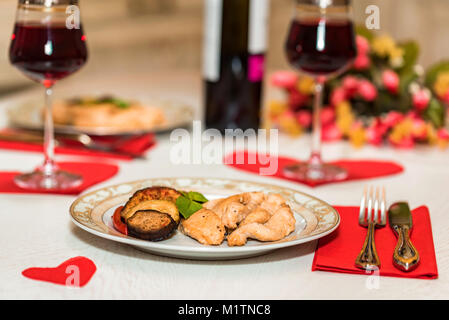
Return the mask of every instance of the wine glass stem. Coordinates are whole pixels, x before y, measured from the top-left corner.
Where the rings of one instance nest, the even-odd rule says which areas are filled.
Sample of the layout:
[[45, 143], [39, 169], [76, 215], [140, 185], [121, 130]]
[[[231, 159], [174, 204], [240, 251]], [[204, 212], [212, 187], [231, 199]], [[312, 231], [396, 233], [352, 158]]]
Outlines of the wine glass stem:
[[46, 176], [51, 176], [54, 172], [54, 166], [55, 168], [54, 159], [54, 128], [52, 112], [52, 86], [45, 87], [45, 113], [44, 136], [44, 158], [43, 171]]
[[313, 118], [312, 145], [312, 149], [310, 158], [309, 163], [316, 166], [320, 166], [322, 164], [321, 155], [321, 132], [322, 134], [321, 125], [321, 117], [322, 99], [324, 83], [324, 80], [318, 79], [317, 78], [314, 90]]

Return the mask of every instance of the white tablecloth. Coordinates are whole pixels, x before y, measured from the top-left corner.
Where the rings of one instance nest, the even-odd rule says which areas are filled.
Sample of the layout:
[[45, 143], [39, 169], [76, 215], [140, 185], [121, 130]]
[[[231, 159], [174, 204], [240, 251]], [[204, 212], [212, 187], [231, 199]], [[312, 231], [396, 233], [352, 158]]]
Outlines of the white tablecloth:
[[[367, 147], [357, 150], [345, 143], [326, 144], [323, 151], [326, 159], [351, 158], [396, 160], [406, 168], [403, 174], [366, 181], [356, 181], [311, 188], [298, 184], [244, 173], [222, 165], [205, 166], [193, 165], [170, 165], [168, 158], [170, 143], [167, 135], [159, 137], [158, 145], [148, 153], [148, 160], [138, 160], [131, 162], [120, 162], [120, 172], [112, 179], [94, 187], [153, 177], [203, 176], [235, 178], [262, 181], [292, 187], [311, 194], [336, 205], [358, 205], [364, 184], [386, 185], [388, 201], [406, 200], [414, 207], [424, 204], [430, 208], [439, 274], [438, 280], [422, 280], [382, 277], [376, 289], [366, 284], [367, 276], [310, 271], [316, 242], [279, 250], [261, 257], [232, 261], [192, 261], [161, 257], [141, 252], [130, 247], [94, 236], [78, 228], [69, 220], [68, 207], [76, 197], [56, 195], [28, 195], [0, 194], [1, 211], [0, 254], [0, 298], [19, 298], [92, 299], [111, 298], [140, 299], [279, 299], [352, 298], [356, 299], [449, 298], [449, 204], [448, 200], [449, 164], [449, 152], [425, 147], [408, 151]], [[198, 74], [178, 72], [173, 74], [121, 76], [76, 77], [63, 82], [56, 89], [57, 95], [112, 92], [122, 96], [147, 95], [181, 100], [196, 106], [201, 105], [201, 83]], [[31, 280], [21, 276], [21, 271], [31, 266], [54, 267], [68, 258], [80, 255], [92, 259], [99, 269], [86, 287], [75, 289]], [[39, 154], [0, 150], [0, 170], [30, 170], [43, 159]], [[280, 137], [280, 151], [282, 155], [304, 158], [309, 154], [309, 137], [295, 139]], [[30, 97], [41, 98], [41, 87], [0, 101], [1, 125], [5, 124], [5, 110], [19, 101]]]

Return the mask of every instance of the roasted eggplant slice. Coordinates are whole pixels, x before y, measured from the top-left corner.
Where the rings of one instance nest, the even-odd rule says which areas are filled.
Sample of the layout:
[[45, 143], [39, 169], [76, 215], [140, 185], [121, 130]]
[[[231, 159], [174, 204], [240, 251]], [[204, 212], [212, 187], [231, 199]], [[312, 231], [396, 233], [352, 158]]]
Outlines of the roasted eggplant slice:
[[160, 212], [169, 214], [178, 225], [180, 219], [179, 216], [179, 212], [177, 206], [172, 202], [165, 200], [144, 200], [134, 206], [128, 211], [126, 216], [124, 217], [125, 221], [132, 217], [137, 211], [144, 210], [154, 210]]
[[[175, 203], [177, 198], [182, 194], [176, 190], [172, 188], [166, 187], [154, 186], [148, 188], [142, 189], [137, 191], [133, 194], [125, 205], [121, 213], [122, 220], [126, 223], [126, 220], [130, 218], [135, 211], [134, 208], [144, 201], [151, 200], [164, 200], [169, 201]], [[179, 222], [179, 216], [176, 220], [174, 216], [175, 221]], [[145, 209], [142, 208], [138, 210]]]
[[153, 210], [139, 210], [133, 214], [133, 216], [128, 219], [127, 222], [128, 235], [141, 239], [145, 240], [154, 241], [160, 241], [168, 238], [173, 232], [177, 228], [177, 224], [169, 214], [160, 212]]

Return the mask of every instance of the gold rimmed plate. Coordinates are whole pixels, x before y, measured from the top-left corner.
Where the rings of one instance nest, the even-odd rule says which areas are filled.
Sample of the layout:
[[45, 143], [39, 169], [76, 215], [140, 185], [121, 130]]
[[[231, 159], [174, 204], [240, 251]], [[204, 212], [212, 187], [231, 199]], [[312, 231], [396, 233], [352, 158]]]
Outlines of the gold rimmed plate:
[[[54, 128], [56, 133], [83, 134], [99, 136], [112, 135], [134, 135], [148, 133], [160, 133], [169, 131], [178, 128], [190, 126], [194, 118], [194, 111], [192, 107], [182, 103], [172, 101], [154, 100], [148, 105], [155, 105], [161, 108], [166, 119], [165, 124], [157, 125], [150, 129], [142, 129], [132, 130], [115, 127], [85, 127], [69, 125], [61, 125], [55, 124]], [[42, 100], [29, 100], [9, 108], [8, 113], [10, 126], [23, 129], [39, 130], [43, 130], [42, 107]]]
[[[211, 178], [156, 178], [119, 184], [94, 191], [81, 196], [71, 205], [70, 212], [72, 220], [77, 226], [90, 233], [109, 240], [124, 243], [150, 253], [171, 257], [200, 260], [216, 260], [237, 259], [260, 255], [282, 248], [297, 245], [321, 238], [333, 232], [338, 226], [340, 222], [339, 214], [333, 207], [321, 200], [296, 190], [280, 186], [262, 183], [229, 179]], [[177, 230], [171, 238], [158, 242], [145, 241], [124, 235], [114, 229], [112, 222], [112, 215], [117, 207], [124, 204], [135, 191], [150, 186], [168, 186], [176, 189], [201, 192], [210, 200], [244, 192], [259, 191], [267, 193], [279, 193], [285, 198], [293, 210], [296, 220], [295, 231], [282, 240], [273, 242], [261, 242], [250, 239], [244, 247], [229, 247], [225, 242], [219, 246], [205, 246], [186, 236]]]

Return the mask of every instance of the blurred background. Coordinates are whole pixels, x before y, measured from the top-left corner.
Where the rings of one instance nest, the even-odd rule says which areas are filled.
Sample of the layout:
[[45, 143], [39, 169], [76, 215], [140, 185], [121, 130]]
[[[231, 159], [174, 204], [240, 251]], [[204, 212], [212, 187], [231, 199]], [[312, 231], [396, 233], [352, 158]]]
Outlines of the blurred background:
[[[90, 56], [88, 63], [74, 78], [91, 74], [125, 73], [130, 74], [134, 72], [160, 73], [166, 70], [183, 71], [200, 70], [202, 57], [203, 17], [204, 0], [81, 0], [80, 4], [84, 29], [87, 36]], [[366, 17], [365, 8], [372, 3], [380, 7], [381, 25], [380, 33], [389, 33], [396, 39], [404, 40], [415, 38], [421, 46], [420, 62], [423, 66], [427, 66], [447, 56], [449, 52], [449, 0], [358, 0], [353, 2], [355, 18], [358, 23], [363, 23]], [[17, 0], [0, 0], [0, 96], [35, 85], [9, 64], [8, 53], [11, 32], [13, 27]], [[293, 0], [271, 0], [269, 35], [269, 46], [267, 56], [267, 71], [283, 68], [289, 68], [284, 57], [283, 44], [292, 11]]]

